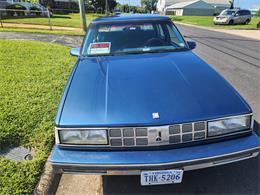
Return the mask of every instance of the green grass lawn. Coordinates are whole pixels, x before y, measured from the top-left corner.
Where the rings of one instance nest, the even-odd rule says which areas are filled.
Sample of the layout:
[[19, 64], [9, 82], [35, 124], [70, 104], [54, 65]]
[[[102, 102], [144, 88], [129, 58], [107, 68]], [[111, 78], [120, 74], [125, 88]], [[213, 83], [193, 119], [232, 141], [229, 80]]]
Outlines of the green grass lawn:
[[233, 26], [227, 25], [214, 25], [213, 20], [213, 16], [170, 16], [170, 17], [173, 21], [185, 23], [190, 24], [207, 27], [221, 28], [230, 29], [245, 29], [256, 28], [257, 22], [260, 21], [260, 19], [258, 18], [252, 18], [251, 22], [247, 25], [231, 25]]
[[[80, 15], [78, 14], [68, 14], [64, 15], [58, 14], [54, 14], [52, 18], [51, 19], [51, 24], [54, 26], [61, 26], [68, 27], [81, 28], [81, 24]], [[30, 18], [8, 19], [4, 19], [3, 22], [13, 23], [24, 24], [32, 24], [45, 25], [49, 25], [49, 22], [47, 17], [42, 17], [38, 18]], [[103, 15], [97, 14], [86, 14], [87, 24], [91, 23], [89, 22], [96, 18], [101, 16]]]
[[38, 180], [46, 159], [48, 156], [54, 142], [54, 127], [53, 123], [57, 106], [68, 76], [76, 59], [69, 56], [69, 48], [61, 45], [32, 41], [4, 40], [0, 40], [0, 106], [1, 110], [0, 115], [0, 144], [1, 149], [22, 145], [22, 146], [34, 149], [35, 153], [33, 160], [16, 162], [0, 157], [0, 194], [31, 194]]

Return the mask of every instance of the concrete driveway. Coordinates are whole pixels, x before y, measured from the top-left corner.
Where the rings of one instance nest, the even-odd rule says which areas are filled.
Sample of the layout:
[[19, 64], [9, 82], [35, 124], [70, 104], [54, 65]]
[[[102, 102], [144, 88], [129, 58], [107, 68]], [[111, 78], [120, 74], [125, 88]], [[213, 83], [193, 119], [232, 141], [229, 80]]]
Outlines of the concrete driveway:
[[[99, 177], [72, 175], [63, 175], [58, 189], [57, 194], [144, 194], [260, 194], [260, 157], [252, 159], [222, 166], [200, 170], [185, 172], [182, 184], [144, 187], [140, 186], [140, 180], [139, 176], [108, 176], [102, 177], [102, 180], [96, 179]], [[255, 39], [250, 39], [214, 31], [192, 27], [190, 26], [178, 25], [180, 30], [187, 38], [196, 41], [198, 45], [194, 52], [208, 62], [228, 80], [242, 95], [250, 104], [254, 111], [256, 121], [260, 122], [260, 41]]]

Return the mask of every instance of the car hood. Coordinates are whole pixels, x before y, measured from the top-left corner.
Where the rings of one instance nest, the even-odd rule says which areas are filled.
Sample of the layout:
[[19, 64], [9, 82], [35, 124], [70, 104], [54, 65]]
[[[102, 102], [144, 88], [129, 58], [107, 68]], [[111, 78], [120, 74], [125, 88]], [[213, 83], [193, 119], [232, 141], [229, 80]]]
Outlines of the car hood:
[[[182, 52], [130, 55], [95, 57], [91, 57], [79, 59], [72, 76], [65, 91], [63, 99], [56, 120], [56, 125], [62, 127], [108, 126], [133, 126], [162, 125], [194, 121], [211, 119], [240, 114], [245, 114], [251, 112], [250, 108], [235, 90], [213, 69], [191, 51], [182, 51]], [[159, 119], [153, 119], [153, 113], [159, 113]]]

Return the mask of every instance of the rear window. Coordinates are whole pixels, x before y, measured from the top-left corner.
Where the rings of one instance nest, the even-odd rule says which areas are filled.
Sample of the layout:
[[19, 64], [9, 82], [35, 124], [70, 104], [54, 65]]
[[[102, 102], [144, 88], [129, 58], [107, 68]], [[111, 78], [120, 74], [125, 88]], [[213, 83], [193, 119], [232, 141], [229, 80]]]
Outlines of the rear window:
[[244, 15], [251, 15], [251, 12], [248, 10], [244, 10]]

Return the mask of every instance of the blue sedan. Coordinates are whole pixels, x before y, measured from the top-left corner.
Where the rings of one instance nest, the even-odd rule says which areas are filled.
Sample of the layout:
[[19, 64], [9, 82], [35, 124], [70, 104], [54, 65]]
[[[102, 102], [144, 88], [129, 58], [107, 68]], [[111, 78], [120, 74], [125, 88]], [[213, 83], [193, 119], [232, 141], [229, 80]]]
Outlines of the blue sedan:
[[110, 175], [140, 175], [140, 181], [142, 185], [152, 185], [181, 183], [184, 171], [215, 166], [238, 161], [254, 157], [259, 154], [260, 146], [260, 139], [254, 131], [252, 110], [248, 104], [226, 80], [209, 65], [191, 51], [197, 46], [194, 42], [185, 40], [176, 27], [168, 17], [156, 15], [119, 15], [101, 18], [92, 21], [81, 48], [71, 48], [71, 54], [79, 57], [70, 76], [60, 103], [55, 121], [55, 129], [56, 143], [52, 152], [51, 161], [55, 170], [65, 173], [80, 173]]

